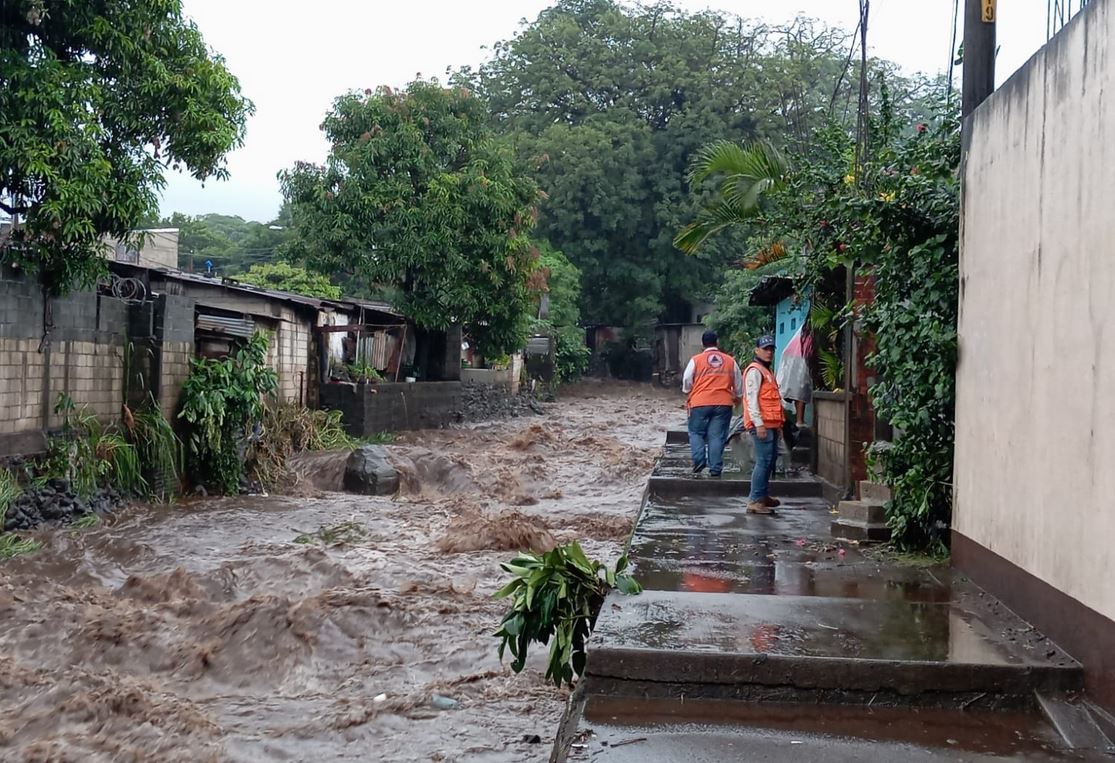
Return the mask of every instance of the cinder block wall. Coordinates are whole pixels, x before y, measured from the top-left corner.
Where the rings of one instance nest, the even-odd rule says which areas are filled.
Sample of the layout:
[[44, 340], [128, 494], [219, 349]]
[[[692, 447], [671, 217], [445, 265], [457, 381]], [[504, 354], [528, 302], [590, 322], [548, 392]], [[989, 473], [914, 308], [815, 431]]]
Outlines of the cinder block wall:
[[845, 426], [846, 404], [842, 395], [834, 395], [830, 393], [816, 393], [813, 402], [816, 414], [817, 462], [817, 474], [832, 485], [843, 486], [844, 479], [845, 439]]
[[[173, 413], [193, 350], [193, 300], [166, 296], [159, 304], [134, 305], [91, 291], [74, 292], [45, 304], [41, 289], [32, 279], [0, 278], [0, 456], [37, 452], [45, 448], [45, 432], [62, 426], [63, 416], [53, 411], [60, 394], [68, 394], [78, 408], [84, 407], [105, 421], [117, 420], [125, 399], [125, 354], [141, 343], [150, 343], [154, 357], [137, 377], [157, 390], [163, 409]], [[146, 392], [137, 391], [140, 400]]]
[[442, 427], [454, 421], [460, 406], [462, 382], [421, 382], [417, 383], [391, 383], [368, 385], [327, 384], [320, 387], [321, 408], [341, 410], [346, 431], [355, 437], [370, 436], [378, 433]]
[[85, 406], [99, 417], [108, 420], [118, 416], [124, 393], [124, 350], [127, 332], [127, 306], [123, 301], [89, 292], [76, 292], [59, 299], [51, 299], [44, 312], [44, 297], [38, 284], [30, 280], [0, 279], [0, 367], [0, 455], [40, 450], [45, 442], [43, 430], [61, 426], [63, 417], [53, 411], [60, 394], [67, 393], [78, 407]]

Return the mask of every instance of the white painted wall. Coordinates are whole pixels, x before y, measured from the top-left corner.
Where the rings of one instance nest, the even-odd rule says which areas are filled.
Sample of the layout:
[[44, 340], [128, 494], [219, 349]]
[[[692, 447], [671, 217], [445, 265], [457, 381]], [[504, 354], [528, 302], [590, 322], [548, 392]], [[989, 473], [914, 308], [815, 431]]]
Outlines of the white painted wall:
[[970, 146], [964, 177], [954, 529], [1108, 617], [1115, 618], [1115, 0], [1096, 0], [974, 114], [968, 126]]

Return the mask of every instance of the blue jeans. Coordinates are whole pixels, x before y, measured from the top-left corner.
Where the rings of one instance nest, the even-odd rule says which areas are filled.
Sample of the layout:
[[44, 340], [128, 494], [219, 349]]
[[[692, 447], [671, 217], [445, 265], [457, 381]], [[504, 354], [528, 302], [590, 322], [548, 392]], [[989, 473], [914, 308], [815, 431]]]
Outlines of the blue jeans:
[[772, 430], [767, 430], [767, 436], [765, 440], [760, 440], [755, 431], [751, 430], [750, 434], [754, 445], [755, 462], [751, 482], [750, 501], [754, 502], [769, 496], [769, 484], [778, 452], [778, 434]]
[[688, 425], [689, 439], [694, 469], [707, 466], [711, 474], [719, 475], [723, 467], [723, 455], [732, 415], [732, 406], [701, 406], [690, 409]]

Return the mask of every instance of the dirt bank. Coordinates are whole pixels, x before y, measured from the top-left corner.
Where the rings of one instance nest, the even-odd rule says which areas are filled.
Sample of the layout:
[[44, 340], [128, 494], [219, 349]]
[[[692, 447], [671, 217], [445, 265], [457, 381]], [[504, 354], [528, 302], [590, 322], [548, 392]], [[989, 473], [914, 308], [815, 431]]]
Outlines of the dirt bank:
[[[613, 560], [636, 512], [644, 482], [667, 425], [681, 418], [678, 399], [646, 388], [590, 387], [572, 391], [540, 416], [465, 429], [408, 435], [391, 450], [405, 476], [403, 494], [394, 500], [317, 492], [307, 497], [258, 497], [185, 502], [172, 508], [143, 507], [127, 510], [102, 528], [44, 532], [41, 553], [0, 564], [0, 759], [35, 761], [255, 761], [259, 760], [546, 761], [564, 697], [541, 680], [543, 654], [525, 674], [516, 677], [497, 660], [492, 636], [504, 606], [489, 599], [503, 577], [496, 565], [517, 547], [580, 538], [591, 555]], [[337, 463], [322, 455], [314, 465], [324, 475]]]

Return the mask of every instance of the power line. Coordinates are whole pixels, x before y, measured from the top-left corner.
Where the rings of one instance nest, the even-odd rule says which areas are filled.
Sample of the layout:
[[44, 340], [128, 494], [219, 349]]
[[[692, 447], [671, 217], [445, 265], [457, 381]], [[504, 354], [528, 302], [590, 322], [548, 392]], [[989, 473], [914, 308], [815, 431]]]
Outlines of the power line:
[[957, 55], [957, 42], [960, 0], [954, 0], [954, 7], [948, 65], [947, 101], [951, 103], [954, 79], [954, 72]]

